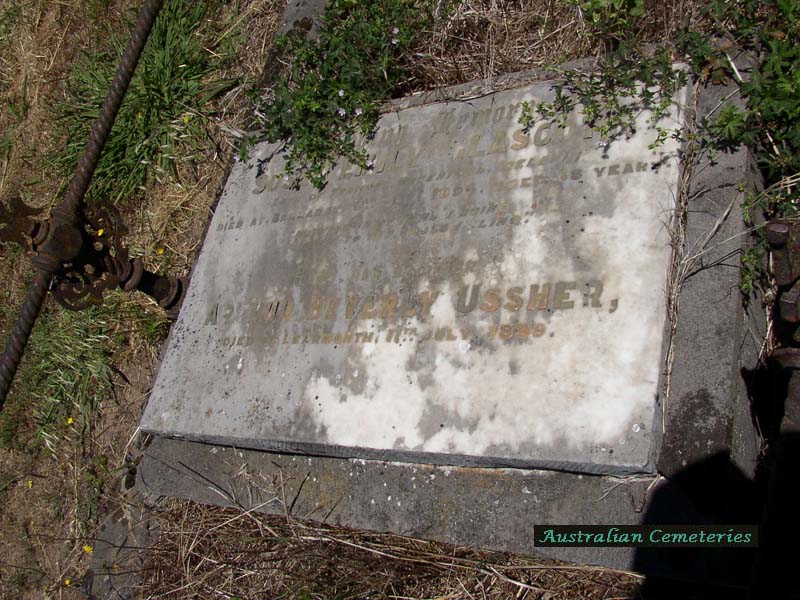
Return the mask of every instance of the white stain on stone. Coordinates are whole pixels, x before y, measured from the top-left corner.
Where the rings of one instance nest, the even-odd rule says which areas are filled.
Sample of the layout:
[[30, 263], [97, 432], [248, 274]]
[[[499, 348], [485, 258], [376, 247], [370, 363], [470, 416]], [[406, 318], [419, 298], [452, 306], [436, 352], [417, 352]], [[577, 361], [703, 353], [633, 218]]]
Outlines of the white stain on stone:
[[456, 323], [455, 299], [452, 292], [449, 283], [444, 289], [440, 290], [436, 300], [431, 307], [430, 325], [426, 325], [421, 323], [417, 325], [422, 328], [432, 327], [437, 328], [452, 326]]
[[[414, 354], [415, 344], [375, 344], [369, 351], [369, 367], [366, 372], [366, 380], [362, 394], [346, 389], [345, 402], [340, 401], [341, 393], [339, 385], [322, 376], [312, 378], [305, 389], [304, 398], [321, 406], [316, 416], [320, 425], [325, 427], [330, 442], [342, 445], [357, 445], [375, 448], [392, 448], [399, 437], [404, 437], [404, 447], [416, 447], [425, 441], [415, 428], [409, 428], [406, 423], [417, 423], [421, 418], [426, 405], [426, 395], [419, 384], [416, 374], [396, 367], [406, 363]], [[402, 393], [402, 401], [398, 401], [398, 393]]]
[[[429, 452], [483, 455], [495, 448], [504, 456], [516, 456], [536, 447], [587, 452], [601, 444], [610, 445], [626, 435], [632, 421], [651, 411], [657, 387], [664, 316], [663, 284], [669, 241], [662, 222], [662, 206], [655, 211], [641, 209], [647, 205], [652, 186], [626, 183], [625, 192], [616, 194], [601, 179], [584, 192], [602, 202], [614, 202], [615, 219], [595, 218], [569, 224], [560, 210], [552, 207], [533, 212], [526, 226], [515, 227], [502, 259], [483, 266], [482, 271], [463, 277], [484, 291], [495, 286], [502, 294], [513, 284], [522, 287], [523, 297], [530, 283], [576, 282], [577, 288], [568, 291], [572, 308], [546, 313], [528, 312], [529, 319], [546, 327], [545, 335], [515, 343], [496, 342], [496, 348], [471, 348], [468, 340], [436, 344], [432, 362], [415, 370], [407, 366], [424, 349], [420, 342], [366, 345], [362, 350], [365, 383], [360, 393], [322, 377], [312, 378], [305, 390], [305, 399], [319, 397], [322, 405], [318, 418], [331, 444], [411, 449]], [[420, 334], [445, 327], [456, 328], [460, 315], [455, 310], [458, 289], [445, 284], [433, 304], [427, 322], [413, 322]], [[603, 280], [602, 307], [585, 306], [584, 285], [595, 279]], [[510, 200], [517, 208], [531, 205], [531, 190], [516, 189]], [[441, 426], [432, 432], [425, 420], [429, 414], [443, 414]], [[664, 264], [653, 264], [654, 252], [629, 252], [631, 248], [652, 248]], [[635, 156], [647, 155], [646, 143], [640, 142], [641, 148], [630, 152]], [[469, 249], [464, 258], [477, 261], [477, 250]], [[418, 290], [431, 290], [429, 281], [423, 279]], [[497, 321], [483, 319], [485, 330]]]
[[[187, 348], [212, 346], [221, 357], [167, 356], [145, 419], [150, 429], [272, 440], [307, 441], [362, 448], [397, 449], [541, 460], [595, 460], [600, 445], [616, 448], [610, 462], [641, 458], [650, 429], [658, 384], [664, 316], [664, 281], [669, 251], [665, 223], [671, 211], [671, 187], [678, 180], [675, 167], [625, 178], [586, 176], [581, 188], [560, 196], [537, 185], [510, 187], [499, 194], [501, 209], [523, 217], [526, 223], [489, 232], [468, 224], [446, 243], [460, 244], [460, 260], [469, 265], [446, 286], [415, 279], [416, 289], [440, 292], [425, 322], [412, 319], [402, 324], [424, 335], [445, 327], [457, 338], [421, 343], [409, 335], [401, 344], [378, 341], [334, 349], [315, 344], [288, 344], [254, 358], [241, 378], [223, 377], [232, 367], [243, 370], [242, 349], [228, 340], [248, 333], [246, 318], [209, 332], [203, 315], [183, 313], [179, 325]], [[208, 298], [233, 303], [243, 288], [226, 282], [231, 271], [253, 281], [259, 298], [286, 294], [286, 283], [263, 285], [265, 268], [243, 228], [240, 243], [212, 227], [186, 304], [207, 307]], [[569, 291], [574, 307], [541, 314], [533, 310], [457, 313], [453, 307], [463, 284], [497, 287], [505, 303], [508, 289], [542, 282], [576, 281], [579, 289]], [[648, 135], [610, 146], [608, 159], [596, 150], [563, 162], [557, 153], [575, 148], [569, 144], [534, 145], [535, 130], [529, 147], [518, 155], [534, 158], [504, 181], [544, 174], [571, 185], [571, 179], [557, 174], [564, 166], [580, 168], [589, 176], [596, 167], [649, 159]], [[480, 340], [493, 325], [515, 323], [522, 319], [545, 326], [545, 335], [520, 341]], [[235, 190], [224, 198], [214, 224], [263, 210], [266, 194], [255, 196], [257, 209]], [[592, 278], [603, 280], [602, 308], [584, 306], [581, 285]], [[379, 319], [354, 323], [336, 321], [337, 331], [351, 326], [381, 332], [401, 324]], [[436, 106], [409, 113], [408, 135], [428, 119]], [[197, 398], [197, 410], [176, 412], [172, 391], [179, 388], [182, 399]], [[199, 418], [225, 398], [228, 419]], [[346, 258], [370, 248], [342, 244], [335, 251]], [[496, 95], [517, 102], [530, 96], [530, 91], [514, 90]], [[477, 343], [457, 329], [464, 324], [480, 329]], [[327, 201], [324, 192], [311, 198], [310, 207], [323, 207]], [[494, 200], [488, 188], [474, 199], [479, 204]], [[301, 307], [301, 286], [293, 286], [291, 300]], [[596, 214], [589, 219], [575, 207], [582, 203]], [[561, 135], [555, 128], [540, 132], [540, 139]], [[306, 423], [301, 432], [294, 428], [299, 410]], [[265, 403], [270, 402], [270, 419], [284, 411], [276, 420], [263, 419]], [[517, 157], [499, 153], [486, 164]], [[441, 257], [453, 249], [448, 245], [434, 250]], [[246, 173], [245, 165], [236, 165], [236, 178]], [[519, 125], [508, 123], [508, 140]], [[280, 246], [294, 252], [288, 238]], [[276, 225], [276, 236], [290, 234]], [[260, 361], [273, 361], [270, 372]], [[297, 325], [297, 314], [285, 327]]]

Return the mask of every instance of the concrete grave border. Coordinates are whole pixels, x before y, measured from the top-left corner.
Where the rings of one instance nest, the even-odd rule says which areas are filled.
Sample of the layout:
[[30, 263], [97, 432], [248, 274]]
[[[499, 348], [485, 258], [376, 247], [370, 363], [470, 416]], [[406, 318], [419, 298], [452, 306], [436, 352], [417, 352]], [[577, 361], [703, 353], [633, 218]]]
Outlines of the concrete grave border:
[[[751, 418], [747, 390], [739, 370], [756, 367], [764, 334], [764, 316], [757, 301], [744, 308], [739, 293], [739, 254], [749, 241], [740, 208], [745, 192], [760, 187], [760, 176], [748, 150], [716, 156], [713, 168], [707, 155], [700, 158], [688, 173], [682, 201], [687, 205], [682, 256], [694, 257], [681, 286], [667, 357], [673, 357], [665, 412], [664, 435], [656, 464], [660, 475], [623, 477], [586, 475], [565, 472], [422, 465], [371, 460], [289, 455], [153, 437], [146, 446], [137, 473], [137, 489], [150, 495], [180, 497], [208, 503], [251, 509], [267, 500], [251, 478], [264, 482], [284, 481], [284, 495], [293, 499], [293, 516], [371, 530], [386, 531], [458, 544], [529, 554], [539, 552], [553, 558], [643, 572], [746, 585], [747, 569], [732, 569], [720, 551], [710, 559], [694, 560], [690, 551], [681, 562], [684, 573], [667, 566], [658, 553], [628, 548], [537, 548], [532, 537], [533, 524], [757, 523], [759, 518], [742, 505], [738, 511], [713, 505], [686, 473], [702, 473], [706, 467], [729, 474], [712, 493], [724, 504], [729, 494], [749, 496], [758, 453], [758, 442]], [[542, 79], [542, 70], [500, 77], [490, 87], [479, 82], [424, 94], [392, 103], [396, 108], [468, 96]], [[695, 100], [697, 114], [708, 114], [730, 91], [723, 85], [698, 90]], [[258, 510], [281, 513], [288, 508], [267, 503]]]

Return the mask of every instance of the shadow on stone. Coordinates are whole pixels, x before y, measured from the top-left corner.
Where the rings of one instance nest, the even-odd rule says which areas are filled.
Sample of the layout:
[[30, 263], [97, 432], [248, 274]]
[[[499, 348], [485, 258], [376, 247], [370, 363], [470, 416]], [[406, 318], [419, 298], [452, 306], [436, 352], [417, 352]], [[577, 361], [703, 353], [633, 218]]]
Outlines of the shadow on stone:
[[[787, 428], [786, 411], [800, 399], [800, 393], [792, 387], [789, 372], [771, 363], [754, 370], [742, 369], [741, 374], [747, 387], [754, 422], [764, 439], [764, 448], [753, 478], [746, 476], [726, 452], [717, 452], [672, 474], [666, 484], [656, 490], [643, 520], [644, 524], [702, 524], [731, 525], [760, 524], [759, 548], [639, 548], [634, 559], [634, 571], [660, 575], [647, 578], [640, 591], [643, 598], [706, 598], [718, 593], [724, 585], [726, 598], [800, 598], [800, 593], [793, 584], [797, 553], [791, 549], [797, 540], [796, 497], [790, 491], [800, 457], [800, 432]], [[677, 579], [691, 579], [694, 583], [679, 583]]]
[[[753, 421], [762, 437], [767, 443], [767, 449], [773, 447], [780, 434], [780, 427], [784, 413], [792, 371], [783, 368], [771, 359], [767, 365], [757, 369], [741, 369], [741, 374], [746, 386], [751, 405], [751, 414]], [[762, 468], [765, 462], [761, 460]]]
[[[676, 474], [655, 492], [643, 521], [644, 524], [694, 524], [725, 525], [758, 524], [761, 520], [761, 504], [758, 484], [745, 476], [731, 461], [727, 453], [719, 452], [702, 461], [692, 464]], [[752, 548], [639, 548], [634, 559], [634, 570], [638, 572], [657, 573], [666, 577], [685, 578], [687, 573], [701, 581], [717, 582], [744, 589], [748, 586], [756, 549]], [[662, 598], [667, 588], [675, 592], [686, 587], [648, 578], [642, 588], [644, 598]], [[682, 510], [687, 503], [694, 510]], [[689, 588], [698, 592], [697, 583]]]

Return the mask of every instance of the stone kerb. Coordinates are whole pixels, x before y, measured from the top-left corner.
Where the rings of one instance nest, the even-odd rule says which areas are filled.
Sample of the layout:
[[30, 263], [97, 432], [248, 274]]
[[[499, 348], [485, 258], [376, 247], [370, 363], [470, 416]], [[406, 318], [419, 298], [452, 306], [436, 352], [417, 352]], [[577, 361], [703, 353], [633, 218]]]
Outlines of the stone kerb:
[[[533, 524], [636, 524], [663, 517], [671, 522], [717, 522], [720, 517], [690, 486], [674, 484], [691, 468], [728, 457], [743, 479], [719, 482], [719, 493], [734, 494], [754, 468], [757, 448], [739, 368], [756, 365], [763, 326], [758, 313], [742, 311], [736, 254], [748, 240], [739, 209], [743, 193], [759, 184], [747, 151], [680, 166], [677, 146], [668, 145], [652, 156], [646, 134], [603, 148], [575, 114], [565, 131], [542, 123], [526, 133], [517, 123], [519, 104], [528, 97], [547, 97], [549, 87], [522, 74], [488, 90], [477, 84], [400, 102], [383, 117], [374, 145], [375, 167], [372, 173], [341, 165], [324, 191], [285, 189], [267, 147], [258, 148], [252, 162], [232, 170], [194, 272], [184, 310], [171, 335], [141, 429], [155, 434], [143, 457], [136, 484], [146, 492], [249, 507], [258, 505], [258, 496], [239, 475], [246, 470], [265, 480], [284, 480], [299, 517], [516, 552], [534, 552]], [[626, 548], [550, 548], [545, 553], [565, 560], [659, 573], [658, 557]], [[687, 576], [726, 580], [736, 576], [714, 562], [687, 567]], [[726, 92], [715, 87], [678, 104], [709, 111]], [[703, 251], [676, 283], [669, 268], [699, 248]], [[673, 240], [672, 214], [687, 204], [684, 240]], [[674, 324], [668, 320], [667, 296], [680, 283]], [[671, 117], [675, 125], [686, 116], [676, 110]]]

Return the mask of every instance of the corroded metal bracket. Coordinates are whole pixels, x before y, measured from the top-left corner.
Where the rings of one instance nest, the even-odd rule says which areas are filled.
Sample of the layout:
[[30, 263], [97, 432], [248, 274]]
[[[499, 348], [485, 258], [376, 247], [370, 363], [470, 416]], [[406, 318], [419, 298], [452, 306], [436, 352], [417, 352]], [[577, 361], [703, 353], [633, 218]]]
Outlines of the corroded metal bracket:
[[176, 317], [186, 291], [187, 279], [159, 275], [145, 269], [141, 258], [130, 258], [122, 240], [128, 231], [115, 207], [104, 202], [81, 207], [78, 220], [65, 223], [64, 217], [54, 210], [49, 219], [43, 221], [37, 210], [17, 201], [11, 209], [0, 209], [0, 240], [18, 242], [31, 254], [34, 263], [57, 264], [52, 273], [51, 290], [55, 299], [67, 310], [82, 310], [91, 306], [102, 304], [104, 292], [117, 286], [127, 291], [137, 290], [151, 296], [172, 318]]
[[[102, 301], [102, 292], [114, 285], [129, 285], [136, 270], [118, 240], [122, 236], [119, 217], [111, 207], [84, 207], [85, 195], [156, 18], [163, 4], [163, 0], [145, 0], [114, 78], [61, 204], [51, 210], [49, 220], [37, 222], [31, 219], [34, 212], [19, 201], [10, 209], [0, 208], [0, 239], [20, 242], [30, 250], [37, 272], [29, 288], [0, 364], [0, 411], [4, 403], [34, 325], [51, 284], [55, 282], [55, 296], [67, 307], [78, 308]], [[159, 301], [172, 298], [173, 304], [168, 303], [168, 312], [173, 312], [181, 294], [173, 289], [186, 289], [183, 284], [155, 284], [144, 277], [146, 272], [140, 267], [142, 275], [132, 289], [166, 291]], [[101, 223], [107, 222], [115, 226], [112, 244], [102, 240]]]
[[25, 204], [17, 197], [8, 209], [0, 202], [0, 242], [15, 242], [26, 248], [30, 248], [33, 240], [41, 244], [47, 236], [47, 224], [31, 219], [40, 215], [40, 211]]
[[774, 314], [775, 335], [782, 346], [773, 353], [773, 358], [784, 367], [792, 369], [800, 369], [800, 222], [792, 220], [773, 220], [766, 225], [766, 238], [771, 254], [771, 268], [778, 290]]

